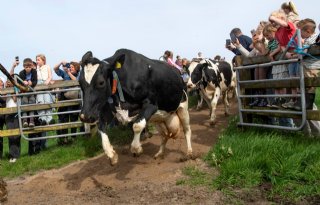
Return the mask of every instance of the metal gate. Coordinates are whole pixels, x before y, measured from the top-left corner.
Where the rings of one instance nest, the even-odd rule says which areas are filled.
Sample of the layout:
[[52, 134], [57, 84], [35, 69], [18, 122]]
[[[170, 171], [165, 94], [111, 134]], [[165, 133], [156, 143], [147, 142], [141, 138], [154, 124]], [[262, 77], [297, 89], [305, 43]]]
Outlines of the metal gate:
[[[306, 112], [305, 93], [304, 72], [303, 63], [303, 59], [301, 54], [298, 55], [298, 59], [281, 60], [289, 48], [290, 44], [288, 44], [287, 48], [281, 56], [280, 60], [266, 63], [244, 66], [235, 67], [237, 78], [237, 86], [239, 115], [240, 121], [238, 124], [241, 126], [248, 126], [257, 127], [272, 128], [295, 131], [296, 130], [300, 130], [304, 127], [306, 120]], [[300, 77], [289, 78], [283, 79], [269, 79], [261, 80], [243, 79], [239, 72], [250, 69], [270, 67], [271, 66], [285, 64], [293, 63], [298, 61], [300, 69]], [[281, 94], [257, 95], [245, 94], [244, 84], [249, 85], [268, 83], [273, 82], [287, 81], [290, 79], [298, 79], [300, 83], [299, 84], [300, 94]], [[252, 98], [254, 97], [282, 97], [286, 98], [291, 97], [298, 97], [301, 101], [301, 111], [296, 111], [285, 109], [277, 110], [252, 108], [245, 105], [245, 99]], [[292, 127], [259, 123], [249, 122], [250, 120], [245, 119], [249, 113], [254, 114], [259, 114], [267, 115], [273, 113], [280, 115], [284, 115], [284, 117], [289, 114], [292, 114], [300, 116], [301, 122], [300, 126]], [[296, 32], [292, 38], [290, 42], [294, 41], [296, 37], [298, 40], [298, 48], [302, 47], [300, 31], [298, 28]]]

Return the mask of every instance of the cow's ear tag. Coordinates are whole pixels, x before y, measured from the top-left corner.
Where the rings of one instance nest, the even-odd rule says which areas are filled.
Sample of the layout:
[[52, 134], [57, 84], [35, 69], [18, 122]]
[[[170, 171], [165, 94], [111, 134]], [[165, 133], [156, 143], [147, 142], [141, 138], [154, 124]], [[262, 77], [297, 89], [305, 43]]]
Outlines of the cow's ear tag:
[[121, 63], [120, 63], [117, 61], [115, 65], [115, 68], [120, 69], [121, 67]]

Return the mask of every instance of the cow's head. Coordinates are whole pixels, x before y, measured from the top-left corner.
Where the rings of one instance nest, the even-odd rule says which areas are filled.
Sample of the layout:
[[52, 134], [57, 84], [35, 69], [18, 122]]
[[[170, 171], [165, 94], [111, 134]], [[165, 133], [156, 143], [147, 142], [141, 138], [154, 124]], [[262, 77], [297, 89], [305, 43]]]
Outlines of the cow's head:
[[[203, 79], [207, 82], [205, 83], [212, 82], [216, 82], [218, 81], [216, 72], [218, 71], [218, 66], [217, 62], [213, 61], [209, 59], [204, 59], [199, 62], [195, 62], [194, 66], [190, 70], [190, 75], [191, 77], [187, 85], [189, 89], [190, 88], [195, 88], [197, 84], [201, 82]], [[190, 67], [192, 65], [191, 63]]]
[[193, 72], [197, 66], [198, 64], [199, 66], [199, 62], [192, 61], [188, 68], [189, 72], [190, 79], [189, 77], [187, 84], [188, 89], [194, 89], [196, 86], [197, 85], [193, 83], [191, 77]]
[[192, 62], [189, 67], [190, 74], [190, 78], [187, 84], [188, 88], [191, 89], [195, 88], [198, 83], [202, 80], [203, 74], [203, 70], [205, 70], [208, 66], [208, 62], [205, 60], [203, 60], [199, 62]]
[[82, 58], [81, 64], [82, 68], [79, 79], [80, 86], [83, 93], [83, 104], [80, 116], [81, 121], [89, 123], [94, 123], [99, 119], [99, 115], [103, 107], [108, 103], [108, 99], [111, 95], [111, 88], [110, 79], [112, 71], [111, 70], [111, 65], [106, 62], [100, 60], [96, 58], [94, 58], [91, 51], [88, 51]]

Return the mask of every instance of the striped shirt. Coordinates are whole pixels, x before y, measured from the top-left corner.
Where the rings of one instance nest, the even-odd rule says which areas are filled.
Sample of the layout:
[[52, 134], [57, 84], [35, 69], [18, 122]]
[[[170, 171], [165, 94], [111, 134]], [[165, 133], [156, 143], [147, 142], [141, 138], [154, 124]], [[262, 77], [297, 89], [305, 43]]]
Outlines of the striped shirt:
[[274, 39], [268, 42], [268, 48], [270, 52], [271, 52], [278, 48], [279, 44], [279, 42], [275, 39]]

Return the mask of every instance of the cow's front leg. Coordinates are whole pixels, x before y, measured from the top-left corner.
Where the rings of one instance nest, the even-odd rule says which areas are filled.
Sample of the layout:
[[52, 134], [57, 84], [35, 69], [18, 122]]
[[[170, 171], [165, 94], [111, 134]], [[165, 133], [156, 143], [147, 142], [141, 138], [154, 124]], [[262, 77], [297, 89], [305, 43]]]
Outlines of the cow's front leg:
[[221, 92], [220, 88], [216, 88], [213, 98], [211, 102], [211, 109], [210, 120], [210, 124], [213, 125], [216, 123], [216, 115], [215, 113], [218, 100], [221, 94]]
[[134, 138], [131, 144], [131, 152], [135, 155], [140, 155], [143, 151], [140, 141], [140, 139], [141, 133], [146, 126], [146, 120], [144, 118], [139, 121], [133, 124]]
[[140, 141], [140, 139], [141, 133], [146, 126], [146, 123], [157, 110], [157, 106], [150, 104], [149, 101], [145, 101], [147, 102], [144, 102], [142, 110], [139, 115], [137, 119], [133, 124], [134, 138], [131, 144], [131, 151], [134, 155], [138, 155], [139, 156], [143, 151]]
[[118, 160], [118, 156], [116, 152], [114, 150], [112, 145], [111, 145], [107, 134], [99, 129], [100, 130], [98, 130], [101, 136], [103, 149], [104, 149], [105, 154], [109, 157], [111, 165], [113, 165], [117, 164]]
[[118, 156], [110, 142], [108, 136], [105, 131], [106, 129], [106, 124], [111, 122], [112, 118], [113, 120], [112, 114], [108, 108], [109, 107], [103, 107], [103, 109], [99, 116], [98, 131], [100, 135], [102, 140], [102, 144], [105, 154], [109, 157], [111, 165], [113, 165], [117, 164], [118, 160]]

